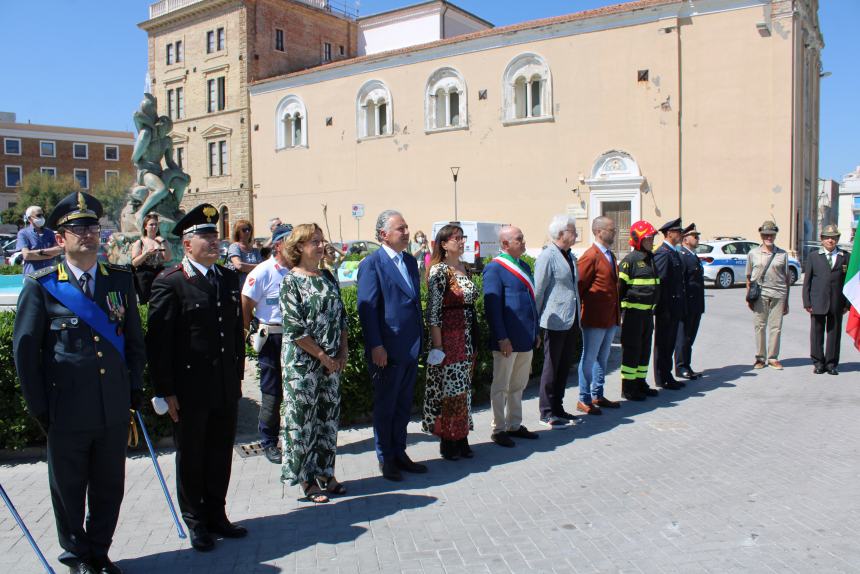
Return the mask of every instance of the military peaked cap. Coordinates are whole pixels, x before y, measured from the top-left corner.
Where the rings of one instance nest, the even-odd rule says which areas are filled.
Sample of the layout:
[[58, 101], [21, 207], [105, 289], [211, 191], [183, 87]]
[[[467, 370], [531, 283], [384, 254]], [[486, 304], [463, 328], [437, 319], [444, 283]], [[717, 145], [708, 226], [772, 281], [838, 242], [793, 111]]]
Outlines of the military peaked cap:
[[660, 226], [659, 231], [665, 235], [670, 231], [674, 230], [679, 231], [683, 231], [684, 229], [681, 223], [681, 219], [680, 217], [665, 223], [661, 228]]
[[50, 229], [56, 229], [63, 226], [84, 226], [98, 224], [103, 212], [103, 207], [99, 200], [84, 192], [80, 191], [71, 193], [60, 201], [55, 207], [46, 221], [46, 226]]
[[219, 212], [212, 204], [205, 203], [197, 206], [191, 210], [177, 222], [172, 231], [173, 235], [180, 236], [190, 233], [206, 233], [217, 232], [217, 225], [219, 218]]

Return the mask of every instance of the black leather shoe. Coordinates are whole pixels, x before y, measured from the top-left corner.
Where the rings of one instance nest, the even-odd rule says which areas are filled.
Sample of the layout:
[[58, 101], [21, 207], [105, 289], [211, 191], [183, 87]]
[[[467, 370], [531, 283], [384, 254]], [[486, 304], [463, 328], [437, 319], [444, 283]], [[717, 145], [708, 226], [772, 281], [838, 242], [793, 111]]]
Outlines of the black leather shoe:
[[674, 383], [674, 384], [679, 386], [679, 388], [682, 388], [686, 386], [686, 383], [682, 381], [677, 380], [673, 377], [670, 374], [669, 378], [669, 382]]
[[88, 563], [81, 560], [73, 563], [67, 562], [69, 569], [70, 574], [98, 574], [98, 571], [94, 568]]
[[491, 440], [495, 443], [503, 447], [511, 448], [515, 446], [515, 442], [510, 438], [506, 432], [498, 432], [491, 435]]
[[694, 380], [699, 378], [701, 375], [690, 370], [683, 370], [676, 372], [676, 376], [690, 380]]
[[381, 472], [383, 477], [388, 480], [398, 482], [404, 480], [399, 470], [396, 465], [392, 462], [388, 461], [384, 463], [379, 463], [379, 468]]
[[660, 382], [658, 386], [665, 389], [674, 390], [679, 390], [683, 387], [681, 385], [678, 381], [670, 380], [661, 383]]
[[272, 445], [264, 448], [264, 454], [266, 458], [269, 462], [275, 464], [282, 464], [282, 454], [280, 450], [277, 445]]
[[635, 401], [644, 401], [646, 398], [646, 394], [637, 392], [629, 391], [622, 391], [622, 395], [626, 400]]
[[220, 535], [226, 538], [244, 538], [247, 534], [247, 529], [241, 526], [232, 523], [226, 519], [212, 523], [209, 523], [208, 528], [209, 532]]
[[206, 527], [201, 525], [198, 525], [190, 529], [189, 535], [191, 544], [194, 549], [201, 552], [211, 551], [215, 546], [214, 541]]
[[444, 460], [455, 461], [459, 460], [460, 456], [456, 441], [442, 439], [440, 442], [440, 454]]
[[694, 379], [702, 378], [703, 374], [702, 372], [698, 372], [694, 370], [691, 369], [690, 372], [693, 376]]
[[822, 367], [815, 367], [813, 372], [818, 375], [819, 374], [824, 374], [826, 371], [826, 369]]
[[98, 558], [93, 558], [91, 561], [93, 567], [97, 569], [98, 574], [122, 574], [122, 570], [106, 556]]
[[402, 471], [422, 474], [428, 472], [427, 466], [419, 463], [414, 462], [404, 453], [398, 458], [394, 460], [397, 468]]
[[827, 371], [827, 374], [831, 375], [835, 375], [834, 376], [839, 374], [838, 370], [836, 368], [832, 368]]
[[538, 439], [539, 437], [538, 433], [530, 431], [525, 426], [521, 425], [518, 429], [514, 431], [508, 431], [506, 434], [509, 436], [533, 440], [534, 439]]

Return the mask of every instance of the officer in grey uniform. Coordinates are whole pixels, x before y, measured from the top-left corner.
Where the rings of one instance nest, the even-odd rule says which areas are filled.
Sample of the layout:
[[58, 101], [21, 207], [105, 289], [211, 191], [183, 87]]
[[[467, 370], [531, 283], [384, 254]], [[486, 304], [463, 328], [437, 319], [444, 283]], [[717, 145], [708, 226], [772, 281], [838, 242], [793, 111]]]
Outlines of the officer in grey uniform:
[[57, 243], [65, 249], [66, 261], [27, 275], [18, 301], [13, 349], [16, 366], [27, 407], [47, 434], [47, 456], [49, 483], [60, 546], [66, 551], [58, 558], [76, 574], [122, 572], [107, 556], [123, 499], [126, 450], [131, 409], [143, 406], [142, 379], [145, 362], [145, 351], [132, 276], [126, 269], [97, 262], [102, 206], [94, 197], [80, 191], [64, 198], [51, 213], [47, 225], [56, 231]]
[[229, 484], [245, 355], [238, 273], [216, 263], [219, 257], [218, 210], [210, 204], [201, 204], [187, 213], [174, 227], [173, 234], [182, 238], [184, 256], [181, 263], [163, 271], [153, 282], [148, 314], [147, 351], [150, 361], [150, 372], [157, 396], [164, 397], [174, 424], [174, 438], [176, 447], [177, 488], [179, 506], [190, 533], [191, 544], [197, 551], [208, 551], [214, 547], [213, 533], [230, 539], [246, 536], [246, 528], [231, 523], [226, 516], [226, 496]]

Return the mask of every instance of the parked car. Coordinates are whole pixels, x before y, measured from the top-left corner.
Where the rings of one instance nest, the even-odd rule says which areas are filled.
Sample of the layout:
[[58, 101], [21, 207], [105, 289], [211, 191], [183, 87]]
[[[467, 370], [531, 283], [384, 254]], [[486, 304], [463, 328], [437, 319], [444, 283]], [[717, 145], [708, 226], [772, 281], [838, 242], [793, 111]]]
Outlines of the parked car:
[[[695, 251], [704, 265], [704, 281], [712, 283], [718, 288], [728, 288], [737, 283], [744, 283], [748, 253], [752, 249], [759, 246], [759, 243], [738, 237], [719, 237], [712, 241], [701, 242]], [[790, 284], [796, 283], [801, 273], [801, 264], [795, 257], [789, 257]]]
[[0, 248], [0, 255], [4, 264], [11, 265], [23, 263], [23, 260], [21, 252], [17, 250], [17, 238], [5, 241]]
[[333, 243], [334, 246], [339, 248], [344, 255], [351, 255], [355, 254], [366, 255], [374, 252], [382, 247], [379, 243], [368, 240], [353, 240], [340, 243]]
[[494, 222], [472, 221], [440, 221], [433, 224], [431, 238], [431, 247], [434, 242], [433, 240], [440, 229], [446, 225], [451, 224], [459, 225], [463, 229], [465, 245], [461, 260], [465, 263], [473, 265], [477, 271], [482, 267], [484, 261], [499, 255], [500, 247], [498, 237], [500, 229], [507, 224]]

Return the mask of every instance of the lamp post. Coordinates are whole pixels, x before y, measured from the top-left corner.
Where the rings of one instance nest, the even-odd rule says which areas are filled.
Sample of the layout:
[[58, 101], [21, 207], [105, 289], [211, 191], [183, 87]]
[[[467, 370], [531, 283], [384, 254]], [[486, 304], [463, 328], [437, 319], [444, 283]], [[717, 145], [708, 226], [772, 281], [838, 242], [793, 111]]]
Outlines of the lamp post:
[[458, 220], [457, 197], [457, 187], [458, 175], [460, 168], [455, 166], [456, 167], [450, 167], [451, 172], [453, 177], [454, 187], [454, 220], [456, 221]]

